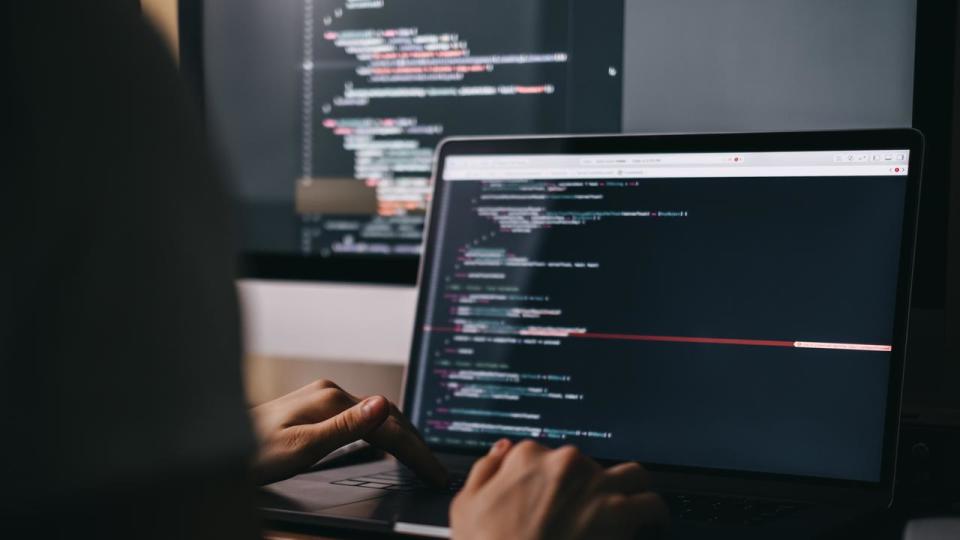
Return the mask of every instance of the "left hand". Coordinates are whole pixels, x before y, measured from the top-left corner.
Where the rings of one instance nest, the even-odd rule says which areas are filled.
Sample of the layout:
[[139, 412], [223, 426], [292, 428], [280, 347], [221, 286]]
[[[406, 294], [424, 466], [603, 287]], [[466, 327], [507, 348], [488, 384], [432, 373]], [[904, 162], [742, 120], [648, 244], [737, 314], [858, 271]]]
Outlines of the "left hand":
[[362, 439], [392, 454], [430, 484], [441, 485], [446, 482], [446, 470], [432, 454], [414, 427], [395, 406], [381, 395], [360, 399], [346, 392], [331, 381], [319, 380], [291, 393], [253, 408], [251, 413], [260, 444], [260, 448], [253, 467], [256, 480], [262, 484], [278, 481], [302, 472], [333, 450], [357, 440]]

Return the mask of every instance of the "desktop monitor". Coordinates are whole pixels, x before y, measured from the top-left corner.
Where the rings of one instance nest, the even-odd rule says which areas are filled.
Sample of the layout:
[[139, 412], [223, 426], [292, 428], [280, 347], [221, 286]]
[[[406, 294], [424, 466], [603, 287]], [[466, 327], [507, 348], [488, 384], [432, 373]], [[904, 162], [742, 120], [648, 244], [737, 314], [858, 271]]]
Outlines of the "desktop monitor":
[[[415, 283], [433, 147], [445, 136], [490, 134], [763, 131], [916, 126], [928, 134], [928, 158], [921, 214], [916, 305], [942, 309], [945, 288], [947, 192], [950, 118], [953, 55], [942, 54], [955, 37], [956, 3], [927, 0], [767, 1], [557, 0], [180, 0], [182, 68], [197, 86], [241, 210], [245, 295], [255, 308], [251, 325], [255, 348], [292, 355], [406, 361], [415, 295], [406, 287]], [[371, 334], [379, 336], [378, 351], [367, 350]], [[330, 308], [348, 310], [348, 316], [328, 317]]]

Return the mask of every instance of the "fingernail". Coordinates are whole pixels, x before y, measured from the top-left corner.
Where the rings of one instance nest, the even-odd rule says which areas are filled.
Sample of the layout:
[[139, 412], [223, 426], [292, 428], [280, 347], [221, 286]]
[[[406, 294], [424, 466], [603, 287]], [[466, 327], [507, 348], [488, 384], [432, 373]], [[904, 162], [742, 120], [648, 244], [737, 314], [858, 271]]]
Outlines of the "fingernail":
[[369, 398], [368, 398], [362, 403], [361, 410], [364, 418], [369, 419], [373, 418], [375, 414], [375, 410], [379, 405], [379, 401], [382, 399], [378, 396], [374, 396]]
[[499, 439], [495, 444], [490, 447], [488, 454], [491, 455], [498, 454], [504, 451], [509, 444], [509, 440], [505, 439]]

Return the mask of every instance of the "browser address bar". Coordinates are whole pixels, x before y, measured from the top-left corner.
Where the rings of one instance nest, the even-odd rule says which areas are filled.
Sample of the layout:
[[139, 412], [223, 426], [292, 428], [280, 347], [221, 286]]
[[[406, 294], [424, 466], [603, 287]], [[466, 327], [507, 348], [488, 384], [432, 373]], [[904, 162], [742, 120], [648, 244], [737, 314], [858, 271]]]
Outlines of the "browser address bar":
[[753, 177], [823, 177], [904, 176], [908, 174], [907, 167], [903, 165], [840, 165], [794, 166], [686, 167], [637, 167], [603, 168], [505, 168], [446, 167], [442, 177], [444, 181], [477, 180], [589, 179], [683, 178], [730, 178]]

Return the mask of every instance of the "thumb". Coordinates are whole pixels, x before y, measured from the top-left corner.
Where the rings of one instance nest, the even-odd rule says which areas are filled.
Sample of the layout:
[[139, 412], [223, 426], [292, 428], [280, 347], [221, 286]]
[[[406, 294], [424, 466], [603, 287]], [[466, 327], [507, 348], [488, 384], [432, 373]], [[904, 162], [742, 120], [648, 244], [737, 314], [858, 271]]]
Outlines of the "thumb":
[[376, 429], [388, 418], [390, 410], [387, 400], [381, 396], [372, 396], [328, 419], [310, 426], [302, 426], [310, 431], [311, 453], [318, 460], [334, 450], [363, 438]]

